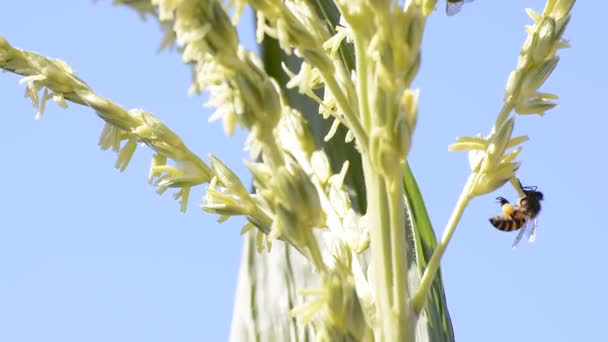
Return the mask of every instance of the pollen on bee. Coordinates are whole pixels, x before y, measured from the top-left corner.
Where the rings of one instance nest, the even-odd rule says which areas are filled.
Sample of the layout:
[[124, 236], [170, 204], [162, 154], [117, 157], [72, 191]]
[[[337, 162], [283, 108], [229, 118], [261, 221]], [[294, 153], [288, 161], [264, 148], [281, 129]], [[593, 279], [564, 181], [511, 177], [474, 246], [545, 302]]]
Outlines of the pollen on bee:
[[506, 203], [502, 205], [502, 212], [505, 217], [510, 217], [512, 214], [514, 210], [514, 206], [509, 203]]

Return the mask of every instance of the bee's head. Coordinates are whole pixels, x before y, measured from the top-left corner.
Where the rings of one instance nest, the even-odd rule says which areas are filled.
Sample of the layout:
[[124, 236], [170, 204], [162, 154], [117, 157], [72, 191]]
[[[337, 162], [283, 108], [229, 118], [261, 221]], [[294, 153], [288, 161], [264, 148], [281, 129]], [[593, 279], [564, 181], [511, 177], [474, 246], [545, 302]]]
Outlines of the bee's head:
[[532, 190], [527, 187], [528, 188], [524, 188], [524, 192], [526, 197], [531, 198], [535, 198], [540, 201], [542, 201], [544, 197], [543, 193], [539, 191], [533, 190]]
[[527, 197], [534, 197], [540, 201], [542, 201], [544, 196], [542, 192], [538, 191], [537, 190], [537, 186], [523, 186], [520, 180], [518, 179], [519, 184], [521, 188], [526, 196]]
[[540, 202], [541, 201], [544, 199], [544, 196], [542, 192], [538, 191], [534, 191], [534, 194]]

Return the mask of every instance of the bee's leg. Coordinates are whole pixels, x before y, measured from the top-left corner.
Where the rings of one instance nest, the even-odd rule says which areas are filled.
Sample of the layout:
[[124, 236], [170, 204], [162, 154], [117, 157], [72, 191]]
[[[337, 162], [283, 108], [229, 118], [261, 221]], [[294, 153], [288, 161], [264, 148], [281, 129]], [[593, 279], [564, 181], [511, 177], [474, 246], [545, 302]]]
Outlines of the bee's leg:
[[497, 197], [496, 199], [498, 203], [500, 203], [502, 205], [509, 204], [509, 201], [503, 197]]
[[510, 217], [512, 214], [514, 210], [513, 206], [510, 204], [508, 200], [503, 197], [497, 197], [497, 201], [501, 204], [502, 212], [504, 217]]

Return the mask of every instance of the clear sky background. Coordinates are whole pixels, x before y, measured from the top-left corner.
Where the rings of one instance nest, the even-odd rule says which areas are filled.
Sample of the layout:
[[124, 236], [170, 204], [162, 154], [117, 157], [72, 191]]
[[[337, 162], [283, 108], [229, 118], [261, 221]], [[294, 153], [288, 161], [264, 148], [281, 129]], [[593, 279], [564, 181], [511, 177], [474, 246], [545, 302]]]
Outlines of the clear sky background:
[[[0, 75], [0, 143], [3, 153], [0, 169], [0, 341], [225, 341], [228, 336], [242, 242], [239, 232], [244, 220], [233, 219], [220, 225], [214, 217], [198, 209], [204, 189], [194, 189], [187, 214], [182, 214], [169, 193], [159, 197], [147, 182], [151, 151], [141, 147], [124, 173], [114, 170], [115, 156], [96, 147], [104, 123], [90, 109], [72, 104], [65, 110], [50, 102], [42, 121], [34, 121], [34, 112], [16, 75], [4, 73]], [[525, 185], [537, 185], [545, 195], [537, 241], [511, 250], [513, 235], [497, 231], [487, 221], [500, 212], [494, 198], [499, 195], [515, 199], [515, 192], [510, 187], [474, 200], [466, 211], [441, 265], [457, 341], [599, 341], [605, 336], [608, 281], [606, 207], [607, 110], [608, 76], [606, 40], [608, 4], [603, 1], [578, 1], [566, 34], [574, 48], [560, 51], [561, 63], [542, 89], [560, 95], [560, 105], [543, 117], [518, 117], [514, 133], [530, 135], [519, 158], [523, 163], [518, 174]], [[131, 10], [111, 7], [108, 1], [9, 1], [0, 8], [0, 33], [14, 46], [66, 60], [95, 91], [128, 108], [142, 108], [155, 114], [179, 134], [190, 148], [206, 159], [209, 152], [218, 155], [249, 184], [250, 178], [242, 164], [244, 132], [227, 139], [219, 123], [208, 124], [209, 110], [202, 107], [205, 97], [187, 97], [191, 73], [176, 53], [154, 54], [162, 36], [155, 20], [144, 22]], [[508, 73], [514, 68], [525, 36], [524, 25], [531, 23], [523, 8], [542, 10], [545, 1], [503, 1], [478, 0], [466, 5], [459, 16], [445, 17], [442, 1], [429, 21], [423, 48], [423, 64], [416, 83], [421, 89], [420, 115], [410, 159], [439, 237], [469, 173], [466, 153], [448, 153], [447, 146], [458, 136], [488, 133], [500, 107]], [[254, 48], [251, 18], [245, 16], [240, 36], [247, 47]]]

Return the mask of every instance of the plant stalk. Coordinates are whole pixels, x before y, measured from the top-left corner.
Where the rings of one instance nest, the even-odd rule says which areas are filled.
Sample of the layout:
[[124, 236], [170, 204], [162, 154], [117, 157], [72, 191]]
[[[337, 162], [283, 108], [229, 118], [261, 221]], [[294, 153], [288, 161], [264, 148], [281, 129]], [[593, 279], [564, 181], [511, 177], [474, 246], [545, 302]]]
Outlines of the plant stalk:
[[373, 290], [377, 309], [376, 325], [377, 324], [375, 340], [380, 341], [396, 341], [415, 342], [415, 321], [411, 305], [408, 301], [407, 264], [407, 243], [404, 227], [404, 203], [400, 177], [392, 177], [379, 174], [371, 165], [369, 156], [364, 156], [364, 168], [367, 192], [367, 201], [368, 205], [367, 216], [370, 229], [370, 240]]

